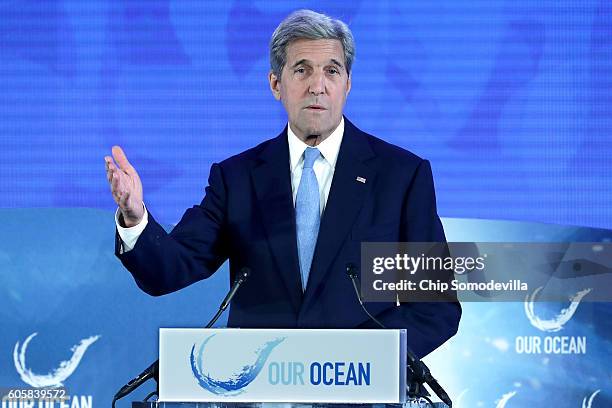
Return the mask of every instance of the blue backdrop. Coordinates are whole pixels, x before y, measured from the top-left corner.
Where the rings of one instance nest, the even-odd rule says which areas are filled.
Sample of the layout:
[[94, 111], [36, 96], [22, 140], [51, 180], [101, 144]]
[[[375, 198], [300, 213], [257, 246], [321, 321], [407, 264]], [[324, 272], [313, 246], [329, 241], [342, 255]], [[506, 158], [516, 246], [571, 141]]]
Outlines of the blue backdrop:
[[[0, 2], [0, 171], [2, 175], [0, 255], [0, 313], [3, 332], [0, 336], [0, 386], [27, 386], [12, 355], [16, 344], [37, 331], [25, 356], [32, 373], [46, 373], [71, 356], [70, 347], [89, 337], [99, 335], [65, 383], [86, 405], [90, 395], [95, 406], [107, 404], [113, 391], [155, 357], [157, 326], [194, 326], [207, 321], [228, 282], [224, 270], [207, 282], [157, 300], [140, 293], [113, 255], [113, 204], [105, 178], [103, 157], [114, 143], [122, 146], [143, 179], [147, 206], [163, 224], [174, 224], [186, 208], [201, 200], [210, 165], [278, 134], [287, 120], [281, 105], [274, 100], [267, 85], [269, 35], [284, 16], [296, 8], [311, 8], [345, 20], [353, 31], [357, 46], [352, 89], [346, 108], [347, 116], [364, 130], [431, 160], [442, 217], [512, 220], [612, 229], [612, 3], [605, 1], [358, 1], [102, 1], [53, 1], [15, 0]], [[466, 304], [460, 335], [430, 358], [464, 407], [493, 406], [503, 393], [514, 392], [507, 407], [558, 401], [558, 406], [580, 406], [583, 398], [600, 389], [591, 406], [610, 406], [611, 387], [609, 305], [585, 303], [577, 309], [572, 336], [588, 336], [587, 354], [568, 356], [518, 355], [517, 336], [546, 335], [528, 321], [520, 305]], [[588, 229], [579, 237], [552, 229], [541, 235], [506, 235], [492, 240], [611, 239], [609, 233]], [[482, 240], [483, 223], [471, 222], [469, 235], [448, 223], [450, 239]], [[499, 231], [514, 231], [502, 222]], [[552, 305], [552, 314], [563, 306]]]

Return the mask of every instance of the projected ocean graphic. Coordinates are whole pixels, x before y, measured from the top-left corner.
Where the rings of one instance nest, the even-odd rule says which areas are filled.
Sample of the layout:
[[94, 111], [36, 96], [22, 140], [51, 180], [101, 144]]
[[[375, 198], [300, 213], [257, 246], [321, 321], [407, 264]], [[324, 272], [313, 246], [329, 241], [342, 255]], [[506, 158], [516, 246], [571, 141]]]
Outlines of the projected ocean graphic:
[[100, 335], [91, 336], [82, 340], [76, 345], [71, 348], [72, 354], [70, 359], [62, 362], [51, 372], [45, 375], [36, 374], [26, 366], [26, 351], [30, 341], [39, 333], [33, 333], [25, 339], [22, 345], [18, 342], [15, 345], [13, 356], [15, 367], [20, 376], [23, 381], [33, 387], [56, 387], [63, 386], [67, 378], [71, 376], [78, 367], [80, 362], [88, 348], [100, 338]]

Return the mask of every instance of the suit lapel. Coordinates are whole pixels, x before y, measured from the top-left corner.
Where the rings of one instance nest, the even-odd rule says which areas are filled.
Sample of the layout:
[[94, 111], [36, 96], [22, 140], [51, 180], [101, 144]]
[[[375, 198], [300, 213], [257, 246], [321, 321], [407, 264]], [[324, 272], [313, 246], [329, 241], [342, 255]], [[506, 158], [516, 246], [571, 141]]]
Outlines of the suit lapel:
[[253, 168], [251, 174], [264, 226], [273, 255], [296, 312], [300, 310], [302, 299], [302, 293], [297, 252], [295, 217], [292, 194], [289, 163], [289, 152], [286, 129], [283, 133], [269, 143], [260, 154], [260, 160]]
[[364, 134], [345, 118], [345, 129], [325, 210], [322, 218], [307, 287], [304, 297], [303, 310], [307, 309], [310, 302], [316, 300], [317, 289], [322, 283], [352, 226], [365, 198], [371, 190], [376, 172], [363, 163], [374, 155]]

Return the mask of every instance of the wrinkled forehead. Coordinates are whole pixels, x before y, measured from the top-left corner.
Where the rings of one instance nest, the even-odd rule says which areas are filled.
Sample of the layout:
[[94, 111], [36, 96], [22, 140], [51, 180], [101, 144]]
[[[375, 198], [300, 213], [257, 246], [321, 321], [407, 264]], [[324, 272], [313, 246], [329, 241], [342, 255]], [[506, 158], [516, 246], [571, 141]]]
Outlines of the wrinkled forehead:
[[333, 39], [320, 39], [316, 40], [304, 39], [298, 39], [289, 43], [286, 49], [286, 66], [290, 67], [301, 62], [315, 65], [340, 64], [343, 68], [346, 65], [343, 46], [339, 40]]

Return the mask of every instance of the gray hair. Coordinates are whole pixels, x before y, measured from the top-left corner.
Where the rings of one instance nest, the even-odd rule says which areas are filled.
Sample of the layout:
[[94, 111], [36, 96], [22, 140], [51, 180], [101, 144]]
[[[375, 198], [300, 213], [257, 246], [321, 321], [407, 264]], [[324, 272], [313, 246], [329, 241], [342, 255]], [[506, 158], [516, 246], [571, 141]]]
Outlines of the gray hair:
[[330, 17], [326, 15], [309, 10], [299, 10], [292, 13], [279, 24], [272, 36], [270, 43], [270, 63], [272, 72], [280, 79], [282, 71], [286, 63], [286, 50], [288, 45], [295, 40], [304, 39], [314, 40], [325, 39], [339, 40], [343, 47], [347, 73], [350, 73], [355, 54], [355, 46], [353, 37], [351, 31], [345, 23], [339, 20]]

